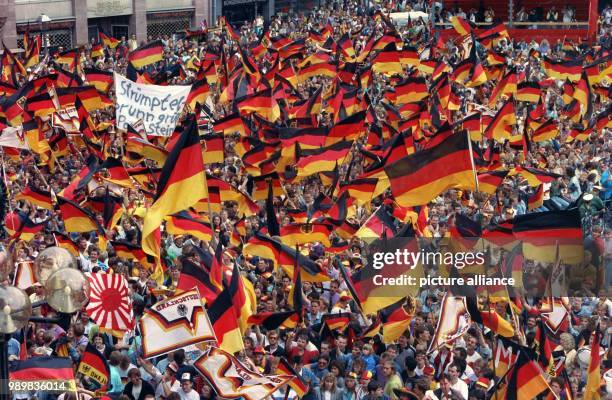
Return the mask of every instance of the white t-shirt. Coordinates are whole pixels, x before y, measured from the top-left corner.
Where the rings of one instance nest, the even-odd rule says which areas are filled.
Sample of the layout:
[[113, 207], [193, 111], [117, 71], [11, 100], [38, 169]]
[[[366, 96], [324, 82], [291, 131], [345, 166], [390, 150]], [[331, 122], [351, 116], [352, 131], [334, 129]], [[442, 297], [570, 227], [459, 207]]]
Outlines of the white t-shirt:
[[[164, 397], [166, 397], [165, 392], [163, 388], [163, 382], [160, 382], [157, 386], [155, 392], [155, 398], [158, 399], [163, 396]], [[181, 387], [180, 385], [180, 381], [179, 380], [175, 380], [170, 386], [170, 391], [179, 393], [178, 392]], [[192, 391], [193, 393], [193, 388]]]
[[176, 392], [177, 393], [178, 393], [181, 398], [181, 400], [199, 400], [200, 397], [196, 391], [192, 389], [189, 393], [185, 393], [181, 386]]
[[468, 364], [472, 364], [482, 359], [482, 357], [477, 351], [473, 351], [475, 352], [471, 355], [468, 354], [466, 360]]
[[462, 396], [464, 400], [468, 400], [468, 387], [466, 383], [460, 379], [458, 379], [456, 383], [452, 385], [451, 386], [452, 389], [458, 392]]

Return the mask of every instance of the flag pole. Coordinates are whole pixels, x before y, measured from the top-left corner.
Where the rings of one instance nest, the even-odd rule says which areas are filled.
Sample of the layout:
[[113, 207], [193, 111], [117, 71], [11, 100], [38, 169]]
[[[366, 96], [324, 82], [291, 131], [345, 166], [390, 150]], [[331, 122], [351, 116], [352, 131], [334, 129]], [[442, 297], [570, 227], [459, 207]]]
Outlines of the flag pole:
[[[9, 191], [9, 187], [8, 187], [6, 174], [5, 165], [6, 165], [4, 157], [5, 150], [2, 147], [2, 153], [0, 153], [0, 158], [2, 165], [2, 171], [4, 184], [6, 192], [8, 199], [7, 204], [8, 202], [9, 213], [13, 213], [12, 205], [10, 200]], [[14, 217], [10, 219], [12, 225], [11, 229], [15, 231], [15, 224]]]
[[[517, 362], [516, 360], [512, 365], [508, 367], [508, 368], [504, 374], [494, 385], [491, 389], [491, 390], [495, 390], [495, 397], [497, 400], [497, 393], [500, 385], [502, 381], [504, 381], [509, 372], [513, 369]], [[517, 354], [517, 360], [520, 353], [520, 350]], [[487, 397], [490, 399], [493, 397]]]
[[473, 156], [473, 152], [471, 139], [469, 135], [469, 133], [466, 129], [466, 134], [468, 142], [468, 147], [470, 154], [470, 160], [473, 174], [474, 178], [475, 186], [476, 191], [479, 191], [479, 185]]

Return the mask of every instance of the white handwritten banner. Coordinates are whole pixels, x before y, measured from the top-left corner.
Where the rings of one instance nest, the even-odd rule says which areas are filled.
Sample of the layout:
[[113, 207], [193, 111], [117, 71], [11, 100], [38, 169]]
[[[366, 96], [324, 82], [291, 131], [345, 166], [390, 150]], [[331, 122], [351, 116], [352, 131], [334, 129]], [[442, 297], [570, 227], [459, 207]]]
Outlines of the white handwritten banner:
[[135, 83], [116, 73], [114, 75], [115, 91], [117, 99], [116, 106], [116, 124], [119, 129], [127, 129], [128, 124], [134, 123], [140, 119], [144, 124], [147, 134], [158, 136], [170, 136], [173, 132], [192, 86], [163, 86]]

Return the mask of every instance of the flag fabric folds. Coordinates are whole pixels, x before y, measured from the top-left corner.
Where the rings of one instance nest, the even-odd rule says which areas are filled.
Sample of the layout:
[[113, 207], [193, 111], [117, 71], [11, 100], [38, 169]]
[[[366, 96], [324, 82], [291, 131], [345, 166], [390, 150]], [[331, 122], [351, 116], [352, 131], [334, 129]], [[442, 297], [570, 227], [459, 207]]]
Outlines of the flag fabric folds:
[[426, 150], [412, 154], [384, 167], [385, 172], [389, 180], [389, 185], [397, 203], [404, 207], [422, 205], [432, 200], [445, 190], [453, 188], [460, 189], [475, 190], [475, 180], [471, 156], [469, 148], [467, 135], [456, 134], [451, 136], [436, 146]]
[[187, 209], [208, 196], [208, 191], [201, 149], [197, 132], [197, 123], [193, 117], [182, 133], [168, 156], [160, 174], [155, 201], [145, 215], [142, 232], [142, 248], [146, 253], [158, 258], [160, 253], [158, 232], [159, 227], [165, 216]]
[[72, 366], [72, 362], [70, 358], [57, 357], [51, 356], [40, 356], [21, 361], [14, 361], [9, 371], [9, 379], [12, 381], [55, 381], [66, 382], [65, 391], [76, 391], [76, 386], [74, 372]]
[[525, 258], [541, 262], [555, 263], [558, 257], [563, 263], [572, 264], [579, 264], [583, 261], [584, 249], [582, 228], [580, 214], [577, 208], [558, 211], [549, 211], [519, 215], [514, 218], [513, 233], [515, 237], [522, 242], [523, 254]]
[[142, 335], [142, 343], [143, 357], [148, 358], [164, 354], [179, 348], [206, 341], [215, 341], [215, 336], [211, 324], [202, 304], [198, 290], [193, 289], [171, 297], [155, 304], [151, 308], [146, 310], [139, 322], [140, 331]]
[[104, 389], [110, 379], [110, 367], [104, 355], [99, 352], [94, 345], [90, 341], [87, 345], [81, 357], [77, 372], [86, 376], [98, 383]]
[[95, 323], [99, 326], [101, 331], [111, 333], [116, 336], [122, 336], [124, 332], [133, 329], [134, 325], [134, 318], [131, 299], [128, 290], [128, 283], [124, 276], [117, 274], [106, 274], [88, 273], [87, 276], [90, 286], [90, 300], [86, 308], [87, 313]]
[[148, 43], [136, 49], [129, 54], [129, 61], [135, 69], [140, 69], [146, 66], [162, 60], [163, 58], [163, 43], [159, 40]]
[[198, 370], [219, 396], [226, 398], [241, 398], [247, 400], [260, 400], [266, 398], [281, 387], [289, 382], [293, 377], [286, 375], [273, 375], [267, 376], [251, 370], [234, 356], [225, 351], [213, 347], [208, 350], [194, 362], [194, 367]]

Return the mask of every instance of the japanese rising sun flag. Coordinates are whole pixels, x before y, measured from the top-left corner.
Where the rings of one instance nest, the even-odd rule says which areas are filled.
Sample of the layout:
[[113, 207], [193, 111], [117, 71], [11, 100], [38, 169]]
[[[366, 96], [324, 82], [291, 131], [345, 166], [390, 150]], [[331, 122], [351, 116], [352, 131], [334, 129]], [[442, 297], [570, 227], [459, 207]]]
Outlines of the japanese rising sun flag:
[[126, 279], [121, 274], [106, 274], [88, 273], [87, 277], [89, 281], [91, 289], [90, 294], [90, 301], [86, 308], [89, 315], [102, 330], [121, 336], [123, 332], [133, 329], [134, 325], [134, 319], [132, 306]]

